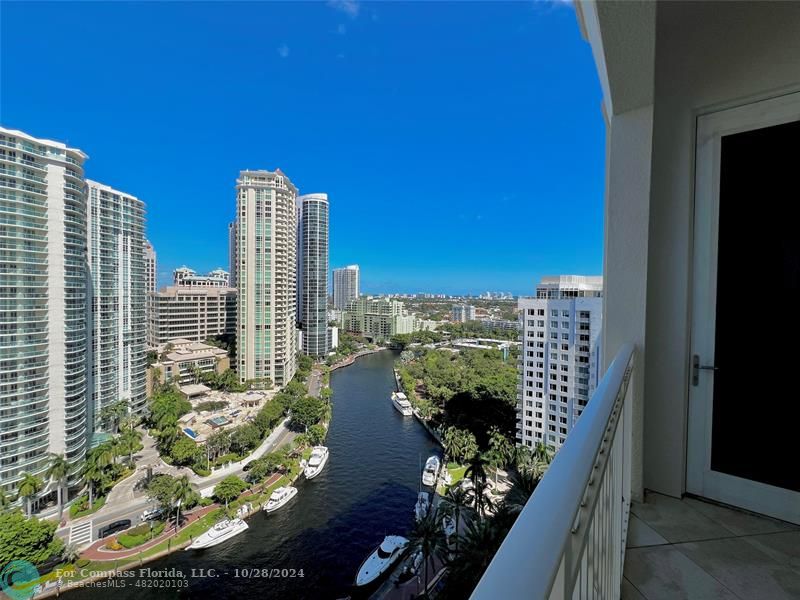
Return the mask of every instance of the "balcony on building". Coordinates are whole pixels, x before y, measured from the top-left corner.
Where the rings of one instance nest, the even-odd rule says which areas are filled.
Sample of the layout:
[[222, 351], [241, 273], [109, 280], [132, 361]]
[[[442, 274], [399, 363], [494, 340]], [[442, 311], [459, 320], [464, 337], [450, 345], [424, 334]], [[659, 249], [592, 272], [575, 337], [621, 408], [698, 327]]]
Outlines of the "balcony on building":
[[[617, 598], [654, 600], [672, 598], [777, 599], [800, 598], [800, 469], [797, 465], [797, 385], [790, 370], [776, 378], [770, 368], [795, 361], [800, 323], [790, 317], [755, 326], [759, 308], [772, 317], [777, 307], [791, 307], [800, 293], [800, 242], [795, 230], [800, 217], [796, 177], [800, 140], [800, 2], [600, 2], [575, 2], [582, 34], [591, 47], [603, 96], [602, 110], [607, 132], [604, 261], [603, 355], [605, 376], [472, 594], [473, 599]], [[749, 292], [755, 286], [769, 289], [769, 306]]]

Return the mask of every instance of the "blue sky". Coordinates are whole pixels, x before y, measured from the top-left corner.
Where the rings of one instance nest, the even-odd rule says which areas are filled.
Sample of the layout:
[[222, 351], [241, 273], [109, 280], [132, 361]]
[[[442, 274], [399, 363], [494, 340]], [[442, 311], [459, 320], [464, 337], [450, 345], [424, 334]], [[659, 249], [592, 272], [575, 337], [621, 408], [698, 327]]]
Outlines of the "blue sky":
[[331, 266], [360, 263], [364, 291], [472, 293], [491, 290], [531, 293], [539, 275], [602, 272], [604, 137], [600, 93], [589, 46], [581, 39], [573, 8], [562, 2], [373, 3], [351, 1], [320, 3], [3, 3], [0, 21], [0, 123], [75, 146], [89, 154], [86, 176], [135, 195], [147, 202], [149, 236], [158, 252], [160, 280], [165, 284], [174, 268], [184, 263], [202, 271], [227, 265], [227, 222], [234, 216], [236, 175], [243, 168], [281, 168], [304, 193], [328, 192], [331, 203]]

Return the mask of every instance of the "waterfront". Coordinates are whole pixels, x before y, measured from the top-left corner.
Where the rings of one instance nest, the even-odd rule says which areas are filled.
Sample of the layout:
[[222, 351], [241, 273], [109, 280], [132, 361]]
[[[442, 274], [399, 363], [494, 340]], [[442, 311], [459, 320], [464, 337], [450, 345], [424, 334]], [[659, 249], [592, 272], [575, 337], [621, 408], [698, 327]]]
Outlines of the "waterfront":
[[[311, 482], [301, 478], [297, 483], [299, 494], [290, 504], [268, 517], [261, 512], [249, 520], [250, 529], [244, 534], [215, 548], [200, 552], [182, 551], [146, 565], [153, 572], [175, 569], [185, 576], [185, 587], [147, 587], [146, 577], [121, 577], [124, 588], [114, 588], [114, 595], [121, 600], [143, 595], [162, 598], [212, 596], [247, 598], [285, 597], [290, 598], [337, 598], [348, 594], [358, 566], [385, 534], [408, 534], [413, 524], [413, 511], [420, 474], [418, 461], [439, 448], [415, 419], [401, 416], [388, 399], [394, 387], [392, 368], [395, 353], [384, 351], [362, 357], [355, 364], [332, 372], [333, 416], [327, 440], [332, 455], [324, 471]], [[74, 598], [107, 598], [108, 589], [81, 589], [69, 593]], [[253, 577], [257, 569], [277, 570], [279, 577]], [[137, 566], [129, 565], [125, 570], [138, 572]], [[177, 581], [182, 577], [174, 575], [164, 580]], [[205, 576], [211, 568], [215, 570], [214, 577]]]

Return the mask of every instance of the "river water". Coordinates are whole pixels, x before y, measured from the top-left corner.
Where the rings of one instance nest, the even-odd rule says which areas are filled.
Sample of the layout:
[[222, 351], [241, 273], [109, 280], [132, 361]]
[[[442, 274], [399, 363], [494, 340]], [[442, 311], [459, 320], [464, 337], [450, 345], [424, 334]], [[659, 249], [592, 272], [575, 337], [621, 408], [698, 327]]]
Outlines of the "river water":
[[[267, 517], [260, 512], [249, 519], [249, 531], [216, 547], [201, 551], [181, 551], [143, 566], [154, 571], [176, 570], [166, 577], [148, 577], [138, 572], [139, 567], [125, 567], [138, 573], [136, 577], [118, 578], [125, 588], [77, 590], [69, 593], [68, 598], [116, 599], [151, 598], [200, 598], [217, 600], [247, 598], [316, 599], [339, 598], [352, 593], [351, 585], [361, 562], [387, 534], [407, 535], [413, 526], [413, 509], [419, 484], [420, 464], [430, 454], [439, 451], [434, 441], [413, 417], [402, 417], [388, 399], [394, 387], [392, 367], [396, 355], [388, 350], [358, 358], [355, 364], [332, 372], [333, 416], [327, 440], [330, 458], [323, 472], [311, 481], [300, 478], [296, 484], [298, 495], [290, 504]], [[256, 569], [292, 570], [296, 576], [271, 578], [245, 576]], [[214, 578], [207, 575], [209, 568], [216, 570]]]

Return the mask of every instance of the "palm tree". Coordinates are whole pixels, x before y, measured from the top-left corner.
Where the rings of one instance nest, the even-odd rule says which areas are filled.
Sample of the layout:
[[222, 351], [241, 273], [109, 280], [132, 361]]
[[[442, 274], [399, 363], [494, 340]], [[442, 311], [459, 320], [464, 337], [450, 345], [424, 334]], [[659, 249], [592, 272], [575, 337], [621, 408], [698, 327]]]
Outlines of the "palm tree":
[[18, 493], [20, 497], [26, 499], [26, 513], [29, 518], [31, 515], [31, 509], [32, 501], [41, 490], [44, 485], [43, 481], [38, 477], [29, 473], [23, 472], [22, 477], [18, 485]]
[[489, 443], [490, 451], [490, 460], [494, 469], [495, 481], [495, 487], [497, 487], [498, 481], [498, 470], [502, 467], [506, 465], [511, 458], [514, 452], [514, 448], [506, 436], [496, 427], [492, 427], [490, 431]]
[[175, 480], [172, 498], [177, 510], [176, 515], [176, 532], [180, 525], [180, 516], [181, 506], [187, 502], [194, 494], [194, 491], [189, 480], [188, 476], [184, 475]]
[[66, 485], [66, 482], [71, 466], [63, 454], [50, 454], [51, 461], [46, 473], [47, 478], [56, 483], [57, 487], [57, 497], [59, 516], [60, 523], [63, 515], [63, 500], [62, 493], [63, 489]]
[[445, 463], [448, 456], [452, 458], [457, 459], [460, 453], [460, 432], [455, 426], [450, 426], [444, 431], [443, 442], [445, 457]]
[[476, 452], [470, 457], [469, 464], [465, 472], [465, 477], [471, 480], [475, 487], [479, 481], [485, 483], [486, 479], [486, 467], [488, 463], [486, 455], [480, 452]]
[[423, 519], [417, 522], [413, 531], [410, 536], [409, 546], [414, 549], [422, 552], [425, 569], [424, 582], [425, 585], [423, 594], [427, 597], [427, 591], [429, 579], [428, 565], [430, 558], [442, 558], [446, 555], [447, 545], [446, 540], [438, 511], [430, 511]]
[[452, 509], [456, 522], [455, 549], [457, 555], [458, 549], [460, 533], [460, 523], [462, 511], [466, 510], [470, 504], [470, 495], [461, 485], [453, 485], [447, 491], [444, 500]]
[[125, 429], [119, 440], [119, 446], [120, 450], [128, 454], [128, 461], [131, 466], [133, 464], [132, 453], [138, 448], [141, 438], [141, 434], [135, 429]]
[[505, 498], [505, 503], [511, 513], [518, 514], [524, 507], [527, 502], [534, 492], [540, 481], [541, 477], [531, 470], [521, 470], [511, 476], [512, 485]]
[[448, 591], [454, 597], [469, 597], [472, 590], [490, 563], [505, 534], [497, 525], [494, 519], [478, 519], [468, 522], [466, 531], [462, 538], [463, 542], [456, 558], [448, 563]]
[[0, 512], [5, 511], [11, 503], [11, 499], [6, 493], [4, 489], [0, 486]]
[[93, 505], [95, 486], [104, 479], [104, 466], [102, 466], [97, 452], [92, 451], [87, 456], [82, 468], [81, 473], [88, 485], [89, 499], [89, 510]]
[[494, 508], [494, 502], [486, 494], [486, 492], [489, 488], [484, 476], [484, 479], [474, 482], [474, 487], [470, 490], [476, 511], [481, 517], [485, 517], [488, 509]]
[[546, 444], [542, 442], [538, 442], [535, 446], [533, 451], [533, 455], [541, 461], [548, 465], [552, 462], [554, 455], [554, 449]]

